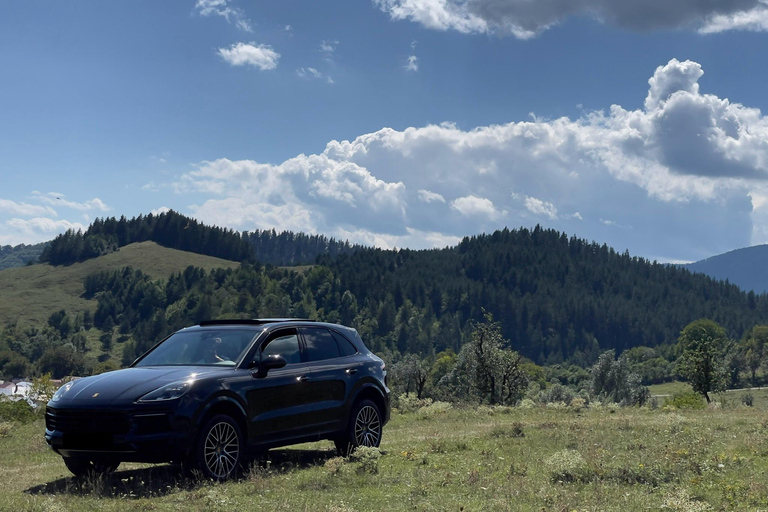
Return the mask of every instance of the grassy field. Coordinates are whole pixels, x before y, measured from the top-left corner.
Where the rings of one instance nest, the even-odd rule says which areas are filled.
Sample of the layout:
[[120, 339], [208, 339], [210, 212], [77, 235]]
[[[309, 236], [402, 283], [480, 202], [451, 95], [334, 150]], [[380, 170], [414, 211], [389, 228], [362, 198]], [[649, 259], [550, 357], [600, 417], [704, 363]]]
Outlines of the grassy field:
[[720, 510], [768, 510], [768, 413], [765, 409], [740, 407], [691, 411], [595, 408], [578, 411], [564, 408], [445, 409], [434, 405], [414, 413], [396, 414], [386, 428], [381, 457], [359, 462], [336, 458], [330, 443], [324, 442], [271, 451], [268, 462], [251, 466], [237, 481], [221, 484], [182, 478], [171, 466], [124, 465], [110, 478], [79, 481], [70, 477], [61, 460], [44, 445], [41, 421], [10, 430], [10, 437], [0, 438], [0, 511], [115, 510], [284, 510], [288, 511], [407, 510], [528, 510], [535, 511], [654, 510], [689, 511]]
[[122, 247], [119, 251], [101, 257], [67, 266], [54, 266], [41, 264], [20, 268], [0, 270], [0, 324], [17, 320], [19, 325], [44, 325], [52, 312], [65, 309], [72, 317], [87, 310], [95, 311], [96, 302], [82, 298], [84, 280], [87, 275], [102, 271], [117, 270], [128, 265], [141, 270], [154, 278], [165, 279], [172, 273], [181, 271], [191, 265], [209, 270], [216, 268], [234, 268], [240, 263], [162, 247], [153, 242], [141, 242]]

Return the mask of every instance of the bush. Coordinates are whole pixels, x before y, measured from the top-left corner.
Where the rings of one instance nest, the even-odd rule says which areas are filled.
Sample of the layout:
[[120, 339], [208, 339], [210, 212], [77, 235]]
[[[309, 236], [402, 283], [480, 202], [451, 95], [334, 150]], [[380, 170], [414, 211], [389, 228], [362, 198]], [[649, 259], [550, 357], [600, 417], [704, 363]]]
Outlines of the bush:
[[417, 410], [416, 413], [417, 417], [421, 419], [425, 419], [430, 418], [437, 415], [444, 414], [452, 408], [452, 404], [445, 402], [437, 401], [423, 407]]
[[754, 399], [753, 395], [749, 392], [745, 393], [741, 398], [743, 404], [751, 408], [754, 404]]
[[359, 473], [377, 474], [379, 470], [378, 465], [378, 460], [381, 456], [380, 448], [360, 446], [354, 450], [350, 456], [351, 461], [359, 463], [358, 470]]
[[34, 420], [36, 417], [35, 410], [24, 400], [12, 401], [3, 399], [5, 400], [0, 400], [0, 422], [12, 422], [27, 423]]
[[402, 413], [411, 413], [428, 406], [432, 405], [432, 399], [428, 398], [420, 399], [414, 394], [407, 394], [403, 393], [396, 398], [394, 406], [396, 408]]
[[584, 482], [589, 480], [592, 473], [588, 465], [582, 456], [578, 451], [566, 449], [555, 453], [545, 461], [550, 473], [550, 478], [552, 482]]
[[687, 392], [677, 393], [672, 396], [673, 397], [667, 399], [664, 406], [679, 409], [704, 409], [706, 405], [701, 395], [692, 391]]
[[570, 389], [560, 384], [555, 384], [550, 387], [539, 392], [537, 400], [540, 404], [549, 404], [562, 403], [569, 406], [576, 394]]

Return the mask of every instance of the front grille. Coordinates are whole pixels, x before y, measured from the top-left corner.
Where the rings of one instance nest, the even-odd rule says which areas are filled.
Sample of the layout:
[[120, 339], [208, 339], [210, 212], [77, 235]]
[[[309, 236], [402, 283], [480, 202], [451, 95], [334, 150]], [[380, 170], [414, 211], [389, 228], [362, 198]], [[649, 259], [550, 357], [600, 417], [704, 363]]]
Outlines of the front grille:
[[48, 406], [45, 416], [47, 430], [65, 433], [74, 433], [78, 434], [89, 433], [118, 434], [127, 434], [130, 429], [130, 423], [127, 414], [100, 410], [76, 409], [55, 409]]

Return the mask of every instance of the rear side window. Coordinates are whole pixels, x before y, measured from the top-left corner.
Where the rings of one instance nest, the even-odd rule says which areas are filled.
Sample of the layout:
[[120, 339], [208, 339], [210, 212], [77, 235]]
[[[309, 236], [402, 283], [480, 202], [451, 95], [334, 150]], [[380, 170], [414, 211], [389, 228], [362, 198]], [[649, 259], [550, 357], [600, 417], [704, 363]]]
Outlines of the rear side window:
[[352, 343], [347, 340], [344, 336], [338, 333], [331, 331], [332, 334], [337, 343], [342, 356], [348, 356], [356, 354], [357, 350]]
[[338, 358], [340, 355], [338, 346], [334, 338], [329, 330], [322, 328], [307, 327], [309, 328], [302, 328], [302, 334], [304, 339], [308, 361], [317, 361]]

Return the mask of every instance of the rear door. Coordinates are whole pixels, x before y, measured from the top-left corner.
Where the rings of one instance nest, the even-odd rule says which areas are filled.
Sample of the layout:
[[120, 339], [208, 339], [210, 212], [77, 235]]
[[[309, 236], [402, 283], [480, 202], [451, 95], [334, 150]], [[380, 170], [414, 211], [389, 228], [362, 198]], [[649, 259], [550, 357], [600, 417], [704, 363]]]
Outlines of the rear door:
[[283, 356], [288, 364], [282, 368], [269, 370], [267, 376], [260, 379], [254, 369], [247, 397], [252, 433], [259, 437], [257, 442], [277, 440], [305, 435], [308, 431], [308, 423], [312, 421], [310, 411], [313, 400], [309, 378], [311, 372], [308, 363], [302, 361], [298, 333], [295, 328], [273, 331], [261, 345], [262, 357], [275, 354]]
[[353, 356], [357, 350], [347, 342], [345, 347], [339, 343], [331, 330], [323, 327], [300, 327], [300, 331], [304, 344], [305, 356], [310, 366], [312, 383], [313, 407], [315, 414], [314, 427], [318, 433], [342, 430], [346, 425], [346, 419], [345, 401], [358, 371], [358, 364]]

